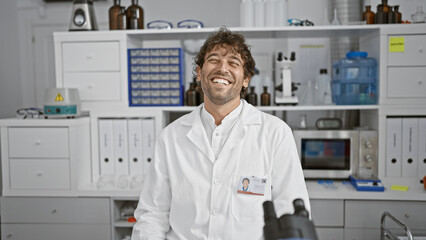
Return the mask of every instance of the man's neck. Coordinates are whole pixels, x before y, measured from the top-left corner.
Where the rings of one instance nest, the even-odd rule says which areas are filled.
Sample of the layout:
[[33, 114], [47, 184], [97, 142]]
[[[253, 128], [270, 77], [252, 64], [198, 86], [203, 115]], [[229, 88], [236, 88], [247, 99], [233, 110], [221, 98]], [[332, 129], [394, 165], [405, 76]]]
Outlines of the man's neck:
[[223, 119], [230, 113], [239, 106], [240, 102], [240, 98], [236, 98], [223, 105], [217, 105], [210, 101], [206, 95], [205, 97], [204, 106], [207, 111], [212, 115], [215, 121], [215, 125], [218, 126], [221, 124]]

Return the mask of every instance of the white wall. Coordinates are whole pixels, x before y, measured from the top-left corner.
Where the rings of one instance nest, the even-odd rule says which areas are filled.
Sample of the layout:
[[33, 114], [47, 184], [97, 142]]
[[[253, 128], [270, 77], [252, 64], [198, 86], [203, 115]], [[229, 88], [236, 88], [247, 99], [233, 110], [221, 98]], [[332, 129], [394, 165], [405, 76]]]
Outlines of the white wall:
[[19, 58], [19, 45], [17, 41], [18, 37], [18, 32], [17, 30], [18, 26], [16, 12], [16, 1], [4, 0], [0, 0], [0, 118], [13, 115], [16, 109], [22, 106], [22, 97], [20, 89]]

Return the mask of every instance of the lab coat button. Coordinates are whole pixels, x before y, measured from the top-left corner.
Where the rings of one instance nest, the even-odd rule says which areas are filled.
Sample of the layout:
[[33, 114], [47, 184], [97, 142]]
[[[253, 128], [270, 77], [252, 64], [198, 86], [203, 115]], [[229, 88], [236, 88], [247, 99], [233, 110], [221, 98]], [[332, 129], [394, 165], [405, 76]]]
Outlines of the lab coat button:
[[216, 179], [213, 181], [214, 185], [218, 185], [220, 182], [220, 181]]
[[218, 216], [219, 215], [219, 211], [216, 209], [215, 208], [212, 212], [213, 217], [214, 216]]
[[217, 133], [214, 135], [219, 136], [220, 136], [220, 133]]

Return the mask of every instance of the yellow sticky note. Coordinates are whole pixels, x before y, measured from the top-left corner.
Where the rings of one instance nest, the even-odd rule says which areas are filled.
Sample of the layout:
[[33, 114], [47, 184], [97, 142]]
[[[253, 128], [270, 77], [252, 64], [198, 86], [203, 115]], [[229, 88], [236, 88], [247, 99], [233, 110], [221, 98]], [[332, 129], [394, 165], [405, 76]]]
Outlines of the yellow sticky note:
[[404, 52], [405, 48], [405, 41], [404, 37], [391, 37], [389, 41], [389, 52]]
[[392, 190], [401, 191], [406, 191], [410, 188], [408, 186], [396, 185], [392, 185], [390, 189]]

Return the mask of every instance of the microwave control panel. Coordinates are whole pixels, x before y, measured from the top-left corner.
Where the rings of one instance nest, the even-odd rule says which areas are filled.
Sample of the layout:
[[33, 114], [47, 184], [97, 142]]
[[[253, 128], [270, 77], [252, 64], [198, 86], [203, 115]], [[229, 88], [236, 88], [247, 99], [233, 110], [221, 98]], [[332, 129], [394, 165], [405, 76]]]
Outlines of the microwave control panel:
[[378, 172], [378, 136], [377, 131], [367, 131], [363, 130], [365, 131], [360, 131], [360, 135], [359, 139], [360, 143], [359, 154], [359, 169], [370, 169], [373, 174], [377, 176]]

